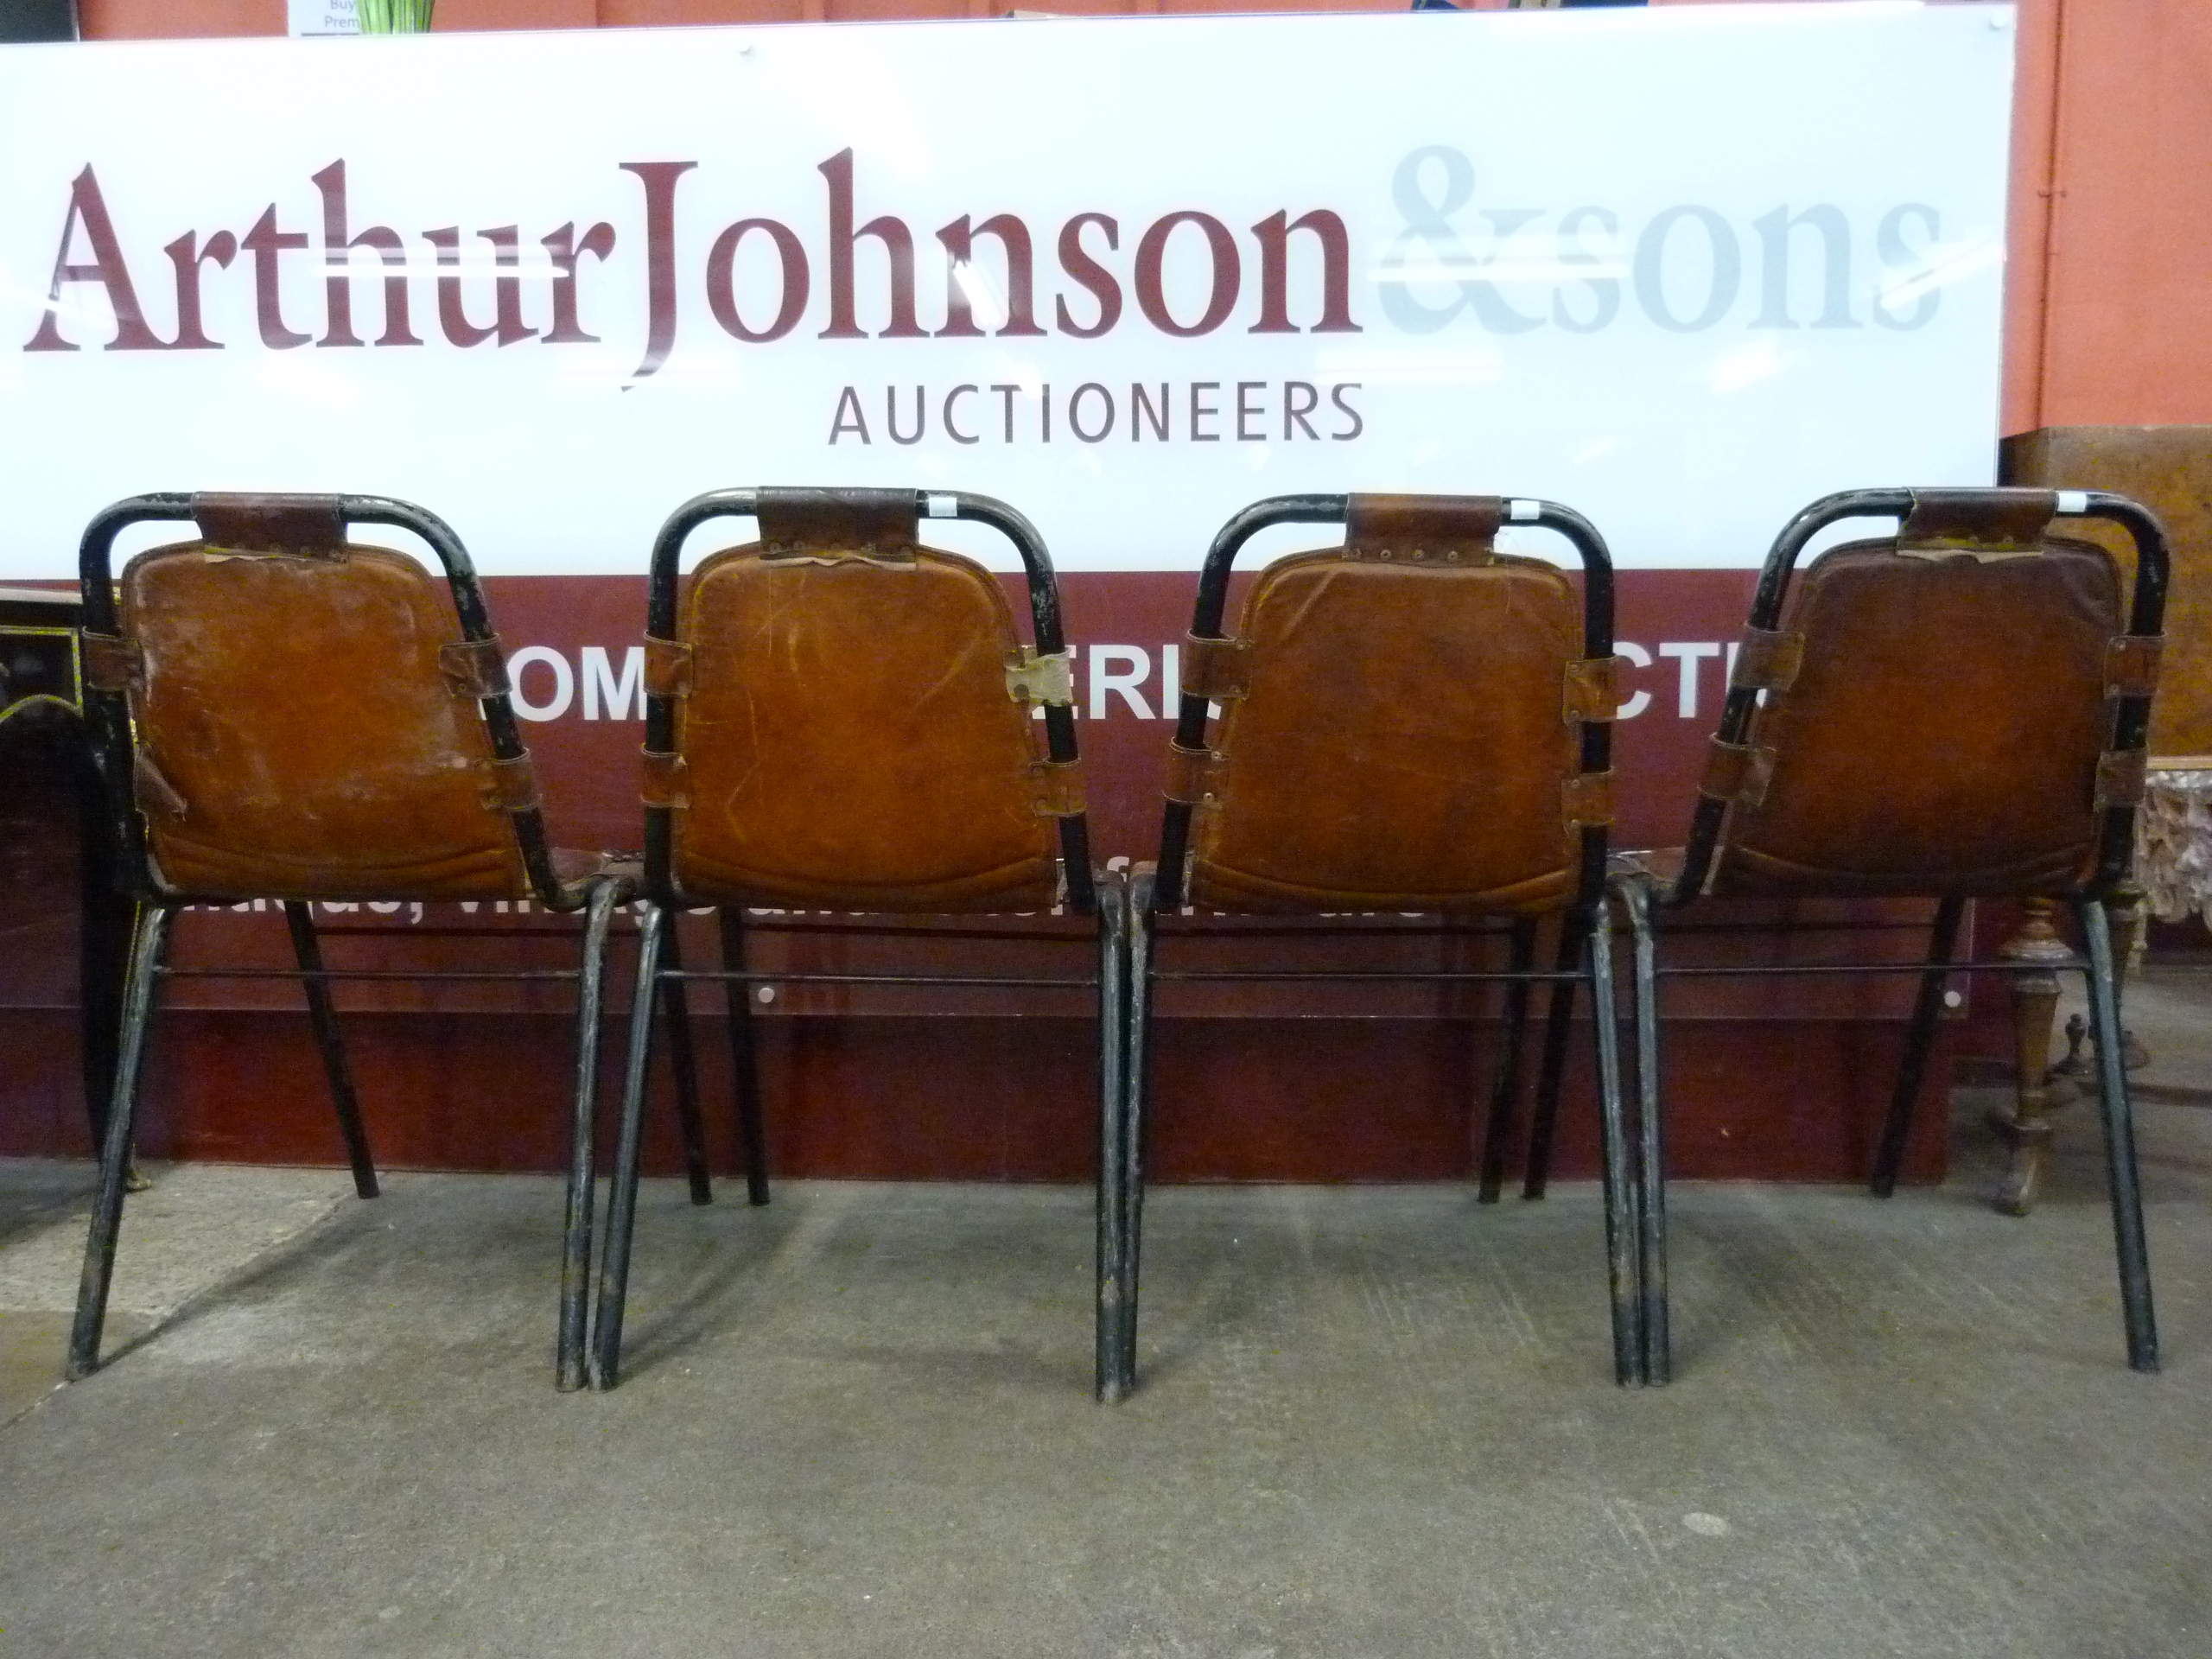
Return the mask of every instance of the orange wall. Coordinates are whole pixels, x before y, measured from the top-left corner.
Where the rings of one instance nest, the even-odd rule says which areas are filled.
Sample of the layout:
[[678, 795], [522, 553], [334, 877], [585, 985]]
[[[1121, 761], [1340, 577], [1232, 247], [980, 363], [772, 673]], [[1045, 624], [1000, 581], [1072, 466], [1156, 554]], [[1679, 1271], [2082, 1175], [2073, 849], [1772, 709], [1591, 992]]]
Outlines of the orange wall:
[[[2021, 0], [2002, 429], [2009, 434], [2046, 425], [2212, 423], [2212, 0]], [[445, 30], [998, 15], [1007, 0], [436, 0], [435, 26]], [[79, 0], [88, 39], [282, 34], [284, 0]], [[1030, 0], [1035, 10], [1109, 13], [1247, 10], [1401, 10], [1402, 0]], [[1505, 0], [1476, 0], [1472, 9], [1501, 10]]]
[[2046, 124], [2050, 215], [2040, 365], [2021, 425], [2212, 423], [2212, 6], [2201, 0], [2044, 0], [2057, 36], [2055, 128]]

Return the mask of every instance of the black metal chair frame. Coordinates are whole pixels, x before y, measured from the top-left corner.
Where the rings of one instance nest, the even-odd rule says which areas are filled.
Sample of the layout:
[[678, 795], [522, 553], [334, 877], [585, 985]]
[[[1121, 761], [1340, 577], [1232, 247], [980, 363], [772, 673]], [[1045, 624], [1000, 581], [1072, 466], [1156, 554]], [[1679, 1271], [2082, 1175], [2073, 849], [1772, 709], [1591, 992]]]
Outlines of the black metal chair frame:
[[[1192, 806], [1172, 800], [1166, 805], [1157, 872], [1138, 869], [1131, 881], [1126, 1087], [1104, 1130], [1110, 1200], [1102, 1204], [1102, 1250], [1113, 1262], [1111, 1285], [1101, 1287], [1101, 1396], [1116, 1400], [1135, 1389], [1149, 1024], [1154, 982], [1189, 981], [1503, 983], [1508, 988], [1501, 1051], [1491, 1101], [1481, 1198], [1497, 1197], [1490, 1167], [1503, 1160], [1503, 1136], [1521, 1086], [1522, 1036], [1530, 987], [1548, 983], [1555, 988], [1546, 1045], [1546, 1074], [1554, 1090], [1566, 1058], [1570, 988], [1586, 981], [1599, 1010], [1613, 1008], [1611, 931], [1597, 923], [1604, 912], [1608, 836], [1605, 826], [1582, 826], [1577, 893], [1562, 913], [1555, 966], [1535, 969], [1537, 922], [1517, 918], [1503, 929], [1452, 925], [1392, 931], [1462, 938], [1506, 938], [1510, 966], [1502, 971], [1168, 971], [1153, 965], [1159, 912], [1182, 905]], [[1616, 1381], [1625, 1387], [1643, 1382], [1636, 1202], [1641, 1185], [1632, 1166], [1634, 1140], [1624, 1118], [1617, 1027], [1609, 1016], [1593, 1020], [1599, 1085], [1606, 1237]], [[1266, 499], [1239, 512], [1217, 532], [1201, 569], [1191, 632], [1197, 639], [1221, 639], [1231, 569], [1240, 550], [1259, 531], [1281, 524], [1344, 524], [1351, 499], [1338, 493]], [[1548, 501], [1507, 499], [1503, 524], [1554, 531], [1572, 544], [1583, 564], [1584, 657], [1609, 658], [1613, 652], [1614, 594], [1611, 556], [1595, 527], [1573, 510]], [[1180, 699], [1173, 742], [1184, 749], [1205, 748], [1210, 703], [1188, 691]], [[1580, 764], [1583, 773], [1604, 772], [1611, 764], [1611, 725], [1592, 720], [1581, 728]]]
[[[346, 970], [326, 968], [308, 902], [283, 903], [297, 969], [170, 968], [164, 960], [172, 918], [195, 896], [156, 887], [131, 788], [133, 735], [127, 701], [120, 691], [88, 685], [85, 700], [97, 764], [105, 781], [114, 864], [139, 909], [125, 983], [111, 1101], [105, 1116], [101, 1173], [67, 1367], [72, 1381], [95, 1370], [114, 1263], [145, 1042], [162, 980], [175, 978], [301, 979], [358, 1196], [374, 1198], [379, 1189], [327, 987], [332, 981], [575, 981], [578, 987], [578, 1028], [556, 1355], [556, 1386], [571, 1390], [583, 1384], [593, 1207], [596, 1080], [607, 938], [616, 906], [628, 894], [627, 877], [614, 874], [594, 878], [581, 901], [569, 898], [555, 871], [541, 813], [536, 807], [510, 815], [534, 897], [550, 911], [585, 914], [582, 964], [575, 970], [500, 971]], [[350, 495], [326, 499], [346, 524], [388, 525], [418, 536], [437, 556], [467, 642], [495, 641], [474, 566], [455, 532], [429, 512], [395, 499]], [[111, 556], [117, 535], [135, 524], [193, 521], [196, 497], [181, 493], [138, 495], [111, 505], [90, 522], [80, 543], [79, 570], [85, 631], [112, 637], [118, 624]], [[674, 1053], [695, 1192], [705, 1189], [706, 1166], [687, 1043]], [[504, 690], [479, 701], [495, 759], [511, 760], [524, 753], [510, 695]]]
[[[1701, 795], [1696, 805], [1680, 875], [1669, 885], [1640, 868], [1624, 869], [1613, 879], [1632, 932], [1640, 1158], [1644, 1363], [1651, 1382], [1665, 1382], [1671, 1374], [1656, 989], [1660, 977], [1914, 974], [1920, 978], [1905, 1046], [1879, 1145], [1871, 1190], [1883, 1198], [1893, 1192], [1948, 978], [1961, 972], [2049, 973], [2054, 967], [2079, 969], [2087, 980], [2098, 1056], [2102, 1118], [2129, 1363], [2139, 1372], [2158, 1370], [2158, 1348], [2131, 1114], [2121, 1058], [2118, 997], [2106, 902], [2130, 868], [2134, 815], [2132, 804], [2106, 808], [2094, 873], [2070, 900], [2087, 944], [2087, 956], [2067, 963], [1953, 959], [1966, 898], [1956, 893], [1939, 895], [1926, 958], [1919, 962], [1753, 966], [1661, 966], [1652, 912], [1693, 903], [1706, 882], [1722, 839], [1729, 803]], [[1777, 629], [1795, 563], [1815, 536], [1836, 522], [1861, 518], [1904, 518], [1914, 510], [1913, 490], [1885, 489], [1839, 492], [1800, 511], [1777, 537], [1763, 569], [1748, 621], [1754, 629]], [[2137, 549], [2137, 570], [2126, 625], [2132, 634], [2155, 636], [2161, 632], [2169, 567], [2164, 532], [2154, 516], [2134, 501], [2107, 492], [2057, 492], [2056, 516], [2100, 518], [2125, 529]], [[2145, 695], [2117, 697], [2112, 748], [2140, 749], [2147, 739], [2151, 699]], [[1738, 746], [1746, 741], [1760, 694], [1754, 687], [1730, 686], [1716, 741]], [[1794, 931], [1844, 931], [1848, 924], [1809, 924]], [[1532, 1164], [1529, 1180], [1541, 1192], [1541, 1171]], [[1554, 1109], [1555, 1101], [1542, 1100], [1539, 1115]]]
[[[757, 983], [959, 987], [980, 988], [1096, 988], [1099, 992], [1102, 1118], [1120, 1093], [1128, 905], [1120, 880], [1099, 880], [1091, 867], [1087, 819], [1080, 814], [1058, 819], [1065, 909], [1097, 917], [1099, 966], [1094, 977], [915, 974], [758, 973], [746, 966], [747, 931], [822, 931], [802, 924], [772, 927], [747, 921], [737, 906], [715, 906], [721, 957], [719, 971], [683, 968], [669, 914], [692, 901], [674, 886], [671, 808], [645, 807], [645, 905], [619, 1137], [593, 1337], [592, 1381], [601, 1389], [618, 1386], [641, 1148], [645, 1081], [653, 1033], [653, 985], [719, 980], [726, 989], [736, 1115], [746, 1154], [748, 1198], [755, 1206], [769, 1201], [757, 1054], [749, 987]], [[963, 493], [915, 491], [917, 517], [983, 523], [1004, 536], [1018, 551], [1026, 575], [1036, 655], [1048, 658], [1066, 652], [1057, 584], [1044, 541], [1026, 517], [996, 499]], [[704, 493], [677, 508], [658, 532], [651, 557], [648, 632], [664, 640], [677, 635], [681, 557], [690, 533], [715, 519], [753, 517], [767, 489], [731, 489]], [[1047, 701], [1042, 705], [1049, 758], [1063, 764], [1078, 758], [1071, 705]], [[648, 692], [645, 749], [665, 754], [675, 740], [675, 699]], [[1100, 1282], [1103, 1294], [1105, 1173], [1102, 1168]], [[855, 921], [842, 931], [893, 932]], [[1009, 931], [1002, 937], [1035, 939], [1052, 936]]]

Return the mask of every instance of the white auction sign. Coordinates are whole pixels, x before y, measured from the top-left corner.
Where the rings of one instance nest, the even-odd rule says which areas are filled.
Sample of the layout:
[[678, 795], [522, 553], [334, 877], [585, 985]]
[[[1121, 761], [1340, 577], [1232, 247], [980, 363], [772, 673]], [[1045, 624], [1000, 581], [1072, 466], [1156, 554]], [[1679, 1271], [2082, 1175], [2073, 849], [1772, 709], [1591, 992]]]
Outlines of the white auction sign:
[[106, 500], [149, 489], [339, 490], [409, 497], [452, 521], [489, 573], [636, 573], [659, 520], [698, 490], [763, 483], [910, 486], [997, 494], [1035, 519], [1064, 569], [1188, 569], [1224, 516], [1263, 494], [1354, 489], [1548, 495], [1592, 516], [1630, 567], [1745, 566], [1805, 500], [1840, 486], [1989, 482], [1997, 429], [2013, 16], [2009, 7], [1865, 3], [1465, 15], [1144, 18], [0, 48], [0, 577], [67, 576], [80, 526]]

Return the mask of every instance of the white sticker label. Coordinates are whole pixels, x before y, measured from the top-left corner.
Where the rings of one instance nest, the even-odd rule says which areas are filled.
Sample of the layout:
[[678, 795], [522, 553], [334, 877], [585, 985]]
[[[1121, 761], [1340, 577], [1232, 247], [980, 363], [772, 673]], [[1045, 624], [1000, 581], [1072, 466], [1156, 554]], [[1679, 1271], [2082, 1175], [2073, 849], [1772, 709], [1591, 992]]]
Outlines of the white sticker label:
[[359, 33], [355, 0], [288, 0], [288, 33], [293, 36], [355, 35]]

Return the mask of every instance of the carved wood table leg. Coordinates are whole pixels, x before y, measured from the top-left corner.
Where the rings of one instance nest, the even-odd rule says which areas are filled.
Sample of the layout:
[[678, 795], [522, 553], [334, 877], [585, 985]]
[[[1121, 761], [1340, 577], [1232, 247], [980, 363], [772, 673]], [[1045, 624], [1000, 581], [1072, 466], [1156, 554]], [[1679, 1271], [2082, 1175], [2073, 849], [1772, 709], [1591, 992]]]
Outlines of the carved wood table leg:
[[[2143, 888], [2130, 880], [2116, 885], [2107, 906], [2113, 957], [2120, 981], [2119, 990], [2124, 1004], [2126, 980], [2140, 969], [2150, 916], [2148, 898]], [[2052, 1068], [2055, 1075], [2070, 1079], [2081, 1087], [2094, 1087], [2097, 1064], [2086, 1020], [2077, 1015], [2067, 1023], [2068, 1054]], [[2149, 1052], [2122, 1020], [2122, 1060], [2124, 1070], [2133, 1071], [2149, 1064]]]
[[2044, 970], [2008, 975], [2015, 1026], [2017, 1081], [2013, 1109], [1993, 1110], [1987, 1121], [2010, 1144], [2009, 1165], [1992, 1201], [1999, 1212], [2023, 1217], [2031, 1211], [2044, 1176], [2052, 1134], [2048, 1112], [2075, 1097], [2075, 1088], [2051, 1074], [2050, 1049], [2059, 992], [2058, 968], [2075, 961], [2075, 953], [2056, 931], [2056, 900], [2024, 899], [2018, 927], [1997, 950], [2000, 958], [2048, 966]]

